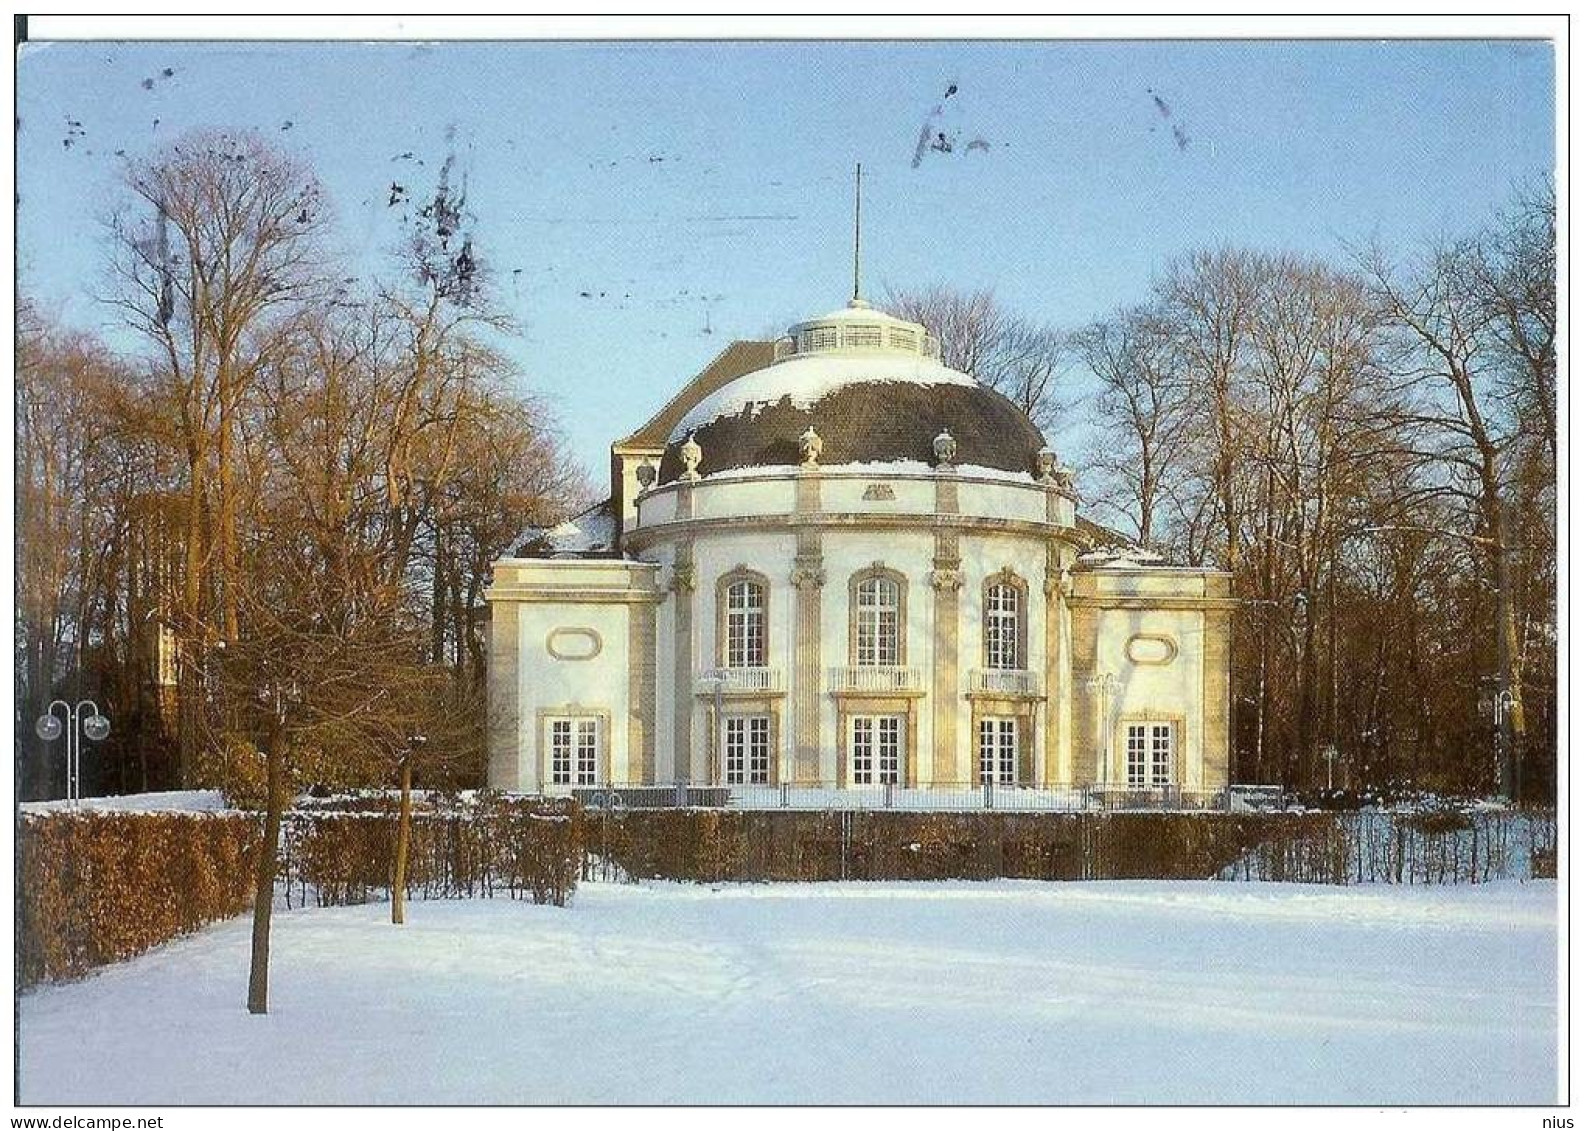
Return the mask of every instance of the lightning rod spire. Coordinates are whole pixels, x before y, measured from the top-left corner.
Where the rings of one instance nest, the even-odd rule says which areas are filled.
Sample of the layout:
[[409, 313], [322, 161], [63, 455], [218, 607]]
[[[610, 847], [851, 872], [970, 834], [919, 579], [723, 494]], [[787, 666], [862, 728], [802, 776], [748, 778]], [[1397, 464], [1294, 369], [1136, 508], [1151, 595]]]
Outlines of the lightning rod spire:
[[854, 238], [853, 281], [853, 292], [852, 301], [856, 303], [861, 302], [860, 291], [861, 214], [862, 165], [858, 163], [855, 170]]

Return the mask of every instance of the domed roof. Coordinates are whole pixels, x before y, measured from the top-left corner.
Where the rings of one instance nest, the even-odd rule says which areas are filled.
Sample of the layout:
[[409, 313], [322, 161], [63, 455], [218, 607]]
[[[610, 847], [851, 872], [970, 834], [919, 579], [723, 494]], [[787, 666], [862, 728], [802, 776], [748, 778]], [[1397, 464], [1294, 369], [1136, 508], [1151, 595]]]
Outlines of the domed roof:
[[800, 436], [811, 426], [823, 441], [819, 464], [934, 463], [934, 439], [944, 430], [956, 441], [955, 464], [1032, 474], [1045, 439], [1024, 413], [1005, 396], [940, 363], [938, 344], [922, 325], [896, 318], [855, 299], [847, 308], [794, 325], [776, 347], [774, 363], [733, 380], [699, 401], [673, 428], [659, 468], [658, 482], [675, 481], [684, 470], [679, 450], [690, 434], [702, 451], [697, 470], [703, 476], [736, 468], [798, 465]]

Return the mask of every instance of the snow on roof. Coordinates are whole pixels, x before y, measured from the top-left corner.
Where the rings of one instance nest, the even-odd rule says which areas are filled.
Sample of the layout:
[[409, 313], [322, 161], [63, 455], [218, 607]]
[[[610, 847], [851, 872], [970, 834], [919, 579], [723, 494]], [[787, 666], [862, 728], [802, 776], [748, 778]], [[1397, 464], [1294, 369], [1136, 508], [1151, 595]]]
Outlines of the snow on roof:
[[1166, 564], [1166, 559], [1160, 554], [1136, 545], [1098, 547], [1079, 555], [1077, 561], [1082, 564], [1097, 568], [1125, 569], [1142, 565], [1153, 565]]
[[700, 400], [671, 431], [670, 442], [680, 441], [691, 431], [721, 417], [734, 416], [751, 409], [755, 417], [762, 408], [789, 398], [794, 407], [805, 411], [830, 394], [850, 385], [874, 383], [975, 386], [975, 379], [927, 357], [899, 353], [894, 355], [832, 356], [824, 353], [793, 357], [738, 378]]
[[[921, 460], [899, 459], [888, 461], [863, 461], [834, 464], [819, 464], [817, 470], [821, 473], [844, 473], [854, 475], [939, 475], [935, 468]], [[1035, 481], [1030, 473], [969, 464], [953, 464], [949, 474], [964, 478], [981, 479], [1031, 486]], [[736, 467], [710, 473], [702, 477], [705, 482], [764, 476], [793, 475], [802, 473], [800, 466], [787, 465], [755, 465]]]
[[614, 547], [617, 532], [614, 518], [610, 512], [607, 500], [565, 522], [544, 532], [539, 540], [548, 556], [580, 555], [609, 551]]

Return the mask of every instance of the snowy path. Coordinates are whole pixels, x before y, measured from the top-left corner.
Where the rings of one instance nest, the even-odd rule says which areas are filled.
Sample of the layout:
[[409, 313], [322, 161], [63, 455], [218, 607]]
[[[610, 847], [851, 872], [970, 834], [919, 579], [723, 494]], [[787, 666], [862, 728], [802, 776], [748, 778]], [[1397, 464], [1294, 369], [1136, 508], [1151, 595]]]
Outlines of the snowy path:
[[502, 901], [412, 903], [407, 928], [388, 926], [386, 905], [281, 913], [277, 919], [271, 1016], [245, 1014], [247, 923], [233, 920], [72, 985], [43, 988], [21, 999], [21, 1095], [24, 1103], [521, 1102], [1551, 1103], [1555, 1098], [1555, 883], [1451, 888], [1321, 887], [1160, 882], [1061, 884], [1001, 883], [776, 885], [729, 887], [585, 885], [567, 910]]

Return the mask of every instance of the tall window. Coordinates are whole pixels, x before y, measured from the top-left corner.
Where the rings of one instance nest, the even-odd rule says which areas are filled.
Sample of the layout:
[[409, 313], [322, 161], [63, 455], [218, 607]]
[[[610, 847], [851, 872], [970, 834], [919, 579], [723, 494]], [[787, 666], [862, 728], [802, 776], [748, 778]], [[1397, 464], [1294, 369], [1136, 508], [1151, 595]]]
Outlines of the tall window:
[[867, 785], [895, 783], [900, 782], [900, 770], [905, 751], [903, 745], [903, 717], [894, 715], [878, 716], [854, 716], [850, 723], [852, 774], [854, 785]]
[[857, 590], [856, 629], [856, 663], [860, 666], [894, 666], [900, 664], [900, 588], [897, 582], [888, 577], [867, 577], [859, 583]]
[[1173, 729], [1170, 723], [1160, 722], [1128, 723], [1126, 735], [1127, 783], [1130, 788], [1159, 788], [1172, 784]]
[[726, 592], [726, 639], [725, 666], [730, 668], [763, 667], [766, 662], [766, 603], [764, 586], [754, 581], [744, 580], [731, 583]]
[[599, 738], [599, 719], [584, 717], [580, 718], [559, 718], [550, 720], [551, 783], [558, 785], [597, 785]]
[[1014, 784], [1016, 780], [1017, 746], [1017, 720], [1013, 718], [982, 718], [979, 722], [979, 755], [980, 779], [981, 783]]
[[728, 784], [767, 784], [769, 780], [770, 720], [767, 715], [751, 716], [728, 716], [725, 720], [725, 779]]
[[1016, 586], [1002, 582], [989, 585], [985, 593], [984, 629], [985, 637], [986, 667], [990, 669], [1006, 670], [1022, 668], [1022, 659], [1019, 653], [1020, 601], [1021, 594]]

